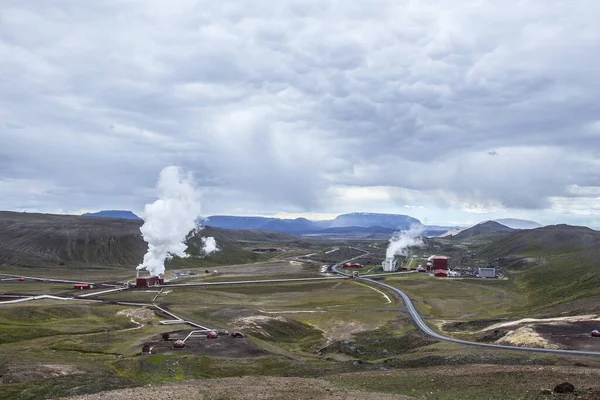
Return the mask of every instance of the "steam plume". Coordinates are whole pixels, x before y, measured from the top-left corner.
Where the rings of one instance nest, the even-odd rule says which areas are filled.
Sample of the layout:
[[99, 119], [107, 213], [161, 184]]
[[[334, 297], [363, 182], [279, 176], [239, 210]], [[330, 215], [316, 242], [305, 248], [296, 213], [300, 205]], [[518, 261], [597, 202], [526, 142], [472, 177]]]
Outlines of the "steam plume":
[[217, 246], [215, 239], [212, 237], [202, 237], [203, 249], [203, 250], [207, 255], [217, 251], [219, 251], [219, 249]]
[[[186, 253], [187, 246], [185, 240], [187, 235], [196, 228], [196, 221], [200, 216], [201, 208], [199, 191], [195, 188], [190, 174], [184, 174], [180, 168], [175, 166], [167, 166], [161, 171], [157, 186], [158, 200], [145, 206], [144, 223], [140, 229], [144, 239], [148, 244], [148, 251], [145, 255], [142, 263], [136, 269], [147, 269], [151, 275], [164, 274], [164, 262], [175, 255], [181, 257], [189, 257]], [[216, 249], [214, 238], [203, 238], [204, 249]], [[212, 247], [205, 245], [209, 242]]]
[[421, 236], [424, 231], [423, 225], [412, 224], [408, 230], [397, 232], [391, 237], [386, 253], [386, 258], [392, 258], [396, 255], [407, 255], [407, 248], [415, 246], [421, 246], [424, 244]]

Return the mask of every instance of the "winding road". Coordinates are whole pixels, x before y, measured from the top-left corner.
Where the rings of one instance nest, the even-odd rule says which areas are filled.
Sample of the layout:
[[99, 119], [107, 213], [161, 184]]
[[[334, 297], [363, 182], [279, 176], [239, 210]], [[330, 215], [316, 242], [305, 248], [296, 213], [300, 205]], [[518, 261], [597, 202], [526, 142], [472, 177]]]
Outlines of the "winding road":
[[[600, 352], [595, 351], [575, 350], [565, 350], [540, 348], [522, 347], [503, 345], [483, 343], [476, 342], [452, 338], [439, 333], [430, 328], [424, 321], [407, 294], [401, 290], [393, 286], [368, 278], [353, 278], [359, 280], [383, 287], [392, 291], [402, 299], [410, 315], [414, 322], [421, 331], [427, 335], [436, 339], [460, 344], [497, 349], [517, 351], [546, 353], [562, 355], [571, 355], [600, 356]], [[331, 270], [339, 275], [348, 276], [350, 275], [337, 270], [344, 262], [333, 265]]]

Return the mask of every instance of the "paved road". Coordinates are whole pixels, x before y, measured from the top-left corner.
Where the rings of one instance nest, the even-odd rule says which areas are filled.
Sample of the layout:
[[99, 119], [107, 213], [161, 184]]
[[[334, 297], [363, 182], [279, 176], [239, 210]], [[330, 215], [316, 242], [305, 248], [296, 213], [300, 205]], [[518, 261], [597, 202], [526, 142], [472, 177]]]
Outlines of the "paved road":
[[[431, 329], [424, 321], [416, 309], [408, 295], [401, 290], [397, 288], [387, 284], [367, 278], [354, 278], [367, 282], [384, 287], [392, 291], [401, 297], [411, 317], [419, 329], [429, 336], [433, 337], [437, 339], [462, 344], [497, 349], [521, 351], [547, 353], [563, 355], [575, 355], [600, 356], [600, 352], [595, 351], [573, 350], [563, 350], [536, 348], [522, 347], [482, 343], [456, 339], [443, 335]], [[336, 269], [343, 264], [341, 263], [332, 266], [332, 271], [338, 274], [347, 276], [349, 275], [339, 271]]]

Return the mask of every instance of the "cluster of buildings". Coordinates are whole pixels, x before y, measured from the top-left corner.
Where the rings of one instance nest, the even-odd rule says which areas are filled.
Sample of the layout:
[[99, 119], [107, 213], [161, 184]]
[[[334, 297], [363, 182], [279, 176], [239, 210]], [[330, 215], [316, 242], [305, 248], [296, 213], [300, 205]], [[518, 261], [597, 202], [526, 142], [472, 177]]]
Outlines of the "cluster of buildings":
[[[440, 255], [433, 255], [427, 258], [423, 257], [426, 262], [425, 266], [419, 265], [416, 268], [416, 259], [414, 258], [405, 266], [400, 267], [403, 270], [408, 270], [411, 268], [419, 272], [427, 272], [432, 274], [437, 277], [446, 277], [461, 276], [462, 274], [457, 271], [450, 270], [448, 264], [448, 257]], [[477, 274], [473, 273], [466, 275], [469, 276], [483, 278], [494, 278], [498, 277], [496, 268], [492, 266], [488, 266], [483, 268], [478, 268]], [[385, 272], [394, 272], [398, 270], [397, 260], [393, 257], [385, 259], [382, 263], [382, 267]]]

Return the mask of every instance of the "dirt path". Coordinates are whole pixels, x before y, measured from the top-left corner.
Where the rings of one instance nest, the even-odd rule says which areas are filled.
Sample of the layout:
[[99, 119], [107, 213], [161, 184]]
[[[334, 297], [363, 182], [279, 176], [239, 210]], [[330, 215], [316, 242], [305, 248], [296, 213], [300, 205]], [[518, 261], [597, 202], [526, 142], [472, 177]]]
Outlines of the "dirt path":
[[488, 327], [480, 331], [481, 332], [487, 330], [505, 328], [517, 326], [523, 324], [555, 323], [553, 322], [562, 323], [569, 323], [583, 321], [598, 321], [600, 324], [600, 317], [596, 315], [582, 315], [580, 316], [575, 316], [559, 317], [542, 319], [528, 318], [512, 321], [495, 324]]

